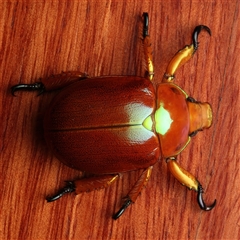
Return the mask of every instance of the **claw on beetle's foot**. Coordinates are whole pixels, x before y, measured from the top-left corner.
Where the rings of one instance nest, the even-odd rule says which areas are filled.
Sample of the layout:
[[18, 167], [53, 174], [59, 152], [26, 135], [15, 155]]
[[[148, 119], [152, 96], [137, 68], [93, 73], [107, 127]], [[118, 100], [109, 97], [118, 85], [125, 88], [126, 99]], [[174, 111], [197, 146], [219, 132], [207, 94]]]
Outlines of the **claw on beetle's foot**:
[[200, 25], [196, 27], [193, 32], [192, 39], [195, 52], [198, 48], [198, 36], [201, 31], [204, 30], [208, 32], [211, 37], [211, 32], [210, 28], [204, 25]]
[[38, 83], [30, 84], [19, 84], [12, 87], [11, 88], [11, 92], [13, 96], [17, 96], [15, 94], [16, 91], [22, 91], [20, 90], [25, 91], [23, 90], [32, 91], [39, 91], [39, 94], [38, 95], [42, 94], [45, 90], [45, 89], [44, 85], [40, 82], [36, 82]]
[[113, 215], [113, 219], [116, 220], [117, 219], [123, 214], [127, 207], [131, 205], [132, 203], [132, 202], [128, 197], [127, 199], [123, 204], [119, 211]]
[[202, 193], [203, 195], [203, 189], [201, 185], [199, 183], [198, 189], [197, 200], [199, 205], [202, 210], [209, 211], [213, 209], [215, 207], [216, 203], [216, 198], [214, 201], [210, 206], [206, 206], [206, 205], [203, 200]]
[[148, 31], [149, 25], [149, 20], [148, 13], [146, 12], [144, 12], [142, 16], [143, 16], [143, 36], [144, 38], [149, 35]]
[[70, 181], [68, 181], [65, 187], [58, 192], [57, 194], [52, 197], [48, 197], [46, 198], [47, 202], [51, 202], [57, 200], [67, 193], [69, 193], [74, 192], [76, 187], [75, 186], [74, 182]]

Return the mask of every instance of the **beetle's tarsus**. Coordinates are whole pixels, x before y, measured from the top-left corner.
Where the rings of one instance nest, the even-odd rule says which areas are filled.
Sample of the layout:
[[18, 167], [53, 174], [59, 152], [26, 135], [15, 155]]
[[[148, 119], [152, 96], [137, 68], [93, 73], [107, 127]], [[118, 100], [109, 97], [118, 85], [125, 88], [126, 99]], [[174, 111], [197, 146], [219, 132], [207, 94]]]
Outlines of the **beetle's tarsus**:
[[127, 207], [131, 205], [132, 203], [132, 201], [128, 198], [124, 203], [118, 212], [113, 215], [113, 219], [116, 220], [117, 219], [123, 214]]
[[214, 201], [210, 206], [206, 206], [206, 205], [203, 200], [202, 193], [203, 195], [203, 189], [201, 185], [199, 183], [198, 189], [197, 200], [199, 205], [202, 210], [209, 211], [213, 209], [215, 207], [216, 203], [216, 198]]
[[149, 35], [148, 29], [149, 27], [149, 20], [148, 13], [146, 12], [144, 12], [142, 16], [143, 16], [143, 36], [144, 38]]
[[74, 192], [76, 187], [75, 186], [74, 182], [70, 181], [65, 182], [67, 183], [65, 187], [58, 192], [57, 194], [52, 197], [48, 197], [46, 198], [47, 202], [51, 202], [57, 200], [67, 193], [69, 193]]
[[203, 30], [207, 31], [211, 37], [211, 32], [210, 28], [204, 25], [200, 25], [196, 27], [195, 28], [193, 32], [192, 39], [195, 52], [198, 48], [198, 43], [199, 45], [198, 41], [198, 37], [199, 33]]
[[40, 82], [36, 82], [38, 83], [30, 84], [20, 84], [16, 85], [11, 88], [11, 92], [13, 96], [17, 96], [15, 94], [16, 91], [26, 91], [24, 90], [31, 91], [39, 91], [39, 94], [38, 95], [42, 94], [45, 90], [45, 89], [44, 85]]

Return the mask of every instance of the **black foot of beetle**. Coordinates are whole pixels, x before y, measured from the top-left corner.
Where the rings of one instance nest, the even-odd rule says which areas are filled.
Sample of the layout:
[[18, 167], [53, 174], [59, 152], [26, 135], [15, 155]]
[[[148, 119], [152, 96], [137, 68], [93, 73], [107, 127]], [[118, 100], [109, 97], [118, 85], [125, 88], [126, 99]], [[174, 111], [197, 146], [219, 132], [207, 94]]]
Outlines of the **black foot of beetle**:
[[210, 28], [206, 27], [208, 26], [202, 25], [200, 25], [196, 27], [193, 32], [192, 39], [195, 52], [198, 48], [198, 36], [201, 31], [204, 30], [208, 32], [211, 37], [211, 32]]
[[149, 35], [148, 29], [149, 23], [149, 19], [148, 14], [149, 13], [145, 12], [143, 14], [143, 36], [144, 38]]
[[40, 82], [36, 82], [38, 83], [30, 84], [22, 84], [16, 85], [11, 88], [12, 95], [15, 96], [15, 92], [20, 90], [21, 92], [21, 90], [26, 91], [24, 90], [31, 91], [39, 91], [39, 94], [38, 95], [42, 94], [45, 90], [45, 89], [44, 85]]
[[123, 214], [127, 207], [131, 205], [132, 203], [132, 201], [128, 198], [124, 203], [120, 209], [117, 213], [113, 215], [113, 219], [116, 220], [117, 219]]
[[46, 198], [47, 202], [51, 202], [57, 200], [67, 193], [70, 193], [75, 191], [75, 187], [76, 188], [74, 183], [70, 181], [68, 181], [65, 187], [58, 192], [57, 194], [52, 197], [50, 197]]
[[197, 200], [199, 205], [202, 210], [209, 211], [213, 209], [215, 207], [216, 203], [216, 198], [215, 200], [210, 206], [206, 206], [206, 205], [203, 200], [202, 193], [203, 195], [203, 189], [201, 185], [199, 183], [198, 189]]

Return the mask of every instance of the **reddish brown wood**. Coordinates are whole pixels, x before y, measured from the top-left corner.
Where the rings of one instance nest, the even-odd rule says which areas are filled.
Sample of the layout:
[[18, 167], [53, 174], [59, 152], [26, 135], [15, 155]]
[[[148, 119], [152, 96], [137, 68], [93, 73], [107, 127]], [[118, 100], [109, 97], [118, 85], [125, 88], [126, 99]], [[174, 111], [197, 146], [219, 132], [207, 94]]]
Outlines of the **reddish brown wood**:
[[[1, 239], [167, 239], [240, 239], [239, 206], [239, 193], [239, 127], [239, 1], [157, 1], [153, 2], [127, 1], [29, 1], [0, 2], [0, 31], [1, 53], [0, 57], [1, 91], [1, 138], [2, 192], [0, 201], [1, 205]], [[213, 125], [209, 130], [197, 135], [177, 160], [200, 180], [206, 191], [205, 199], [208, 203], [217, 198], [217, 207], [209, 213], [201, 211], [196, 202], [196, 194], [181, 186], [170, 174], [165, 163], [161, 161], [154, 167], [151, 178], [134, 205], [129, 208], [119, 220], [113, 222], [111, 214], [121, 206], [121, 196], [125, 196], [129, 188], [137, 179], [140, 173], [123, 174], [122, 178], [110, 187], [100, 191], [67, 196], [53, 203], [46, 203], [45, 197], [64, 185], [64, 180], [79, 177], [82, 173], [71, 169], [59, 162], [47, 148], [42, 135], [42, 117], [53, 95], [47, 94], [38, 97], [33, 93], [20, 93], [15, 98], [11, 96], [10, 87], [21, 82], [34, 83], [40, 78], [70, 70], [86, 72], [91, 76], [110, 75], [136, 75], [143, 76], [145, 68], [142, 63], [141, 42], [140, 38], [142, 33], [140, 17], [143, 11], [148, 11], [150, 18], [150, 32], [154, 53], [155, 77], [160, 81], [168, 63], [177, 50], [190, 43], [192, 31], [196, 25], [203, 24], [209, 26], [212, 31], [212, 38], [202, 33], [199, 37], [200, 47], [193, 59], [179, 70], [176, 75], [176, 83], [198, 100], [211, 102], [213, 109]]]

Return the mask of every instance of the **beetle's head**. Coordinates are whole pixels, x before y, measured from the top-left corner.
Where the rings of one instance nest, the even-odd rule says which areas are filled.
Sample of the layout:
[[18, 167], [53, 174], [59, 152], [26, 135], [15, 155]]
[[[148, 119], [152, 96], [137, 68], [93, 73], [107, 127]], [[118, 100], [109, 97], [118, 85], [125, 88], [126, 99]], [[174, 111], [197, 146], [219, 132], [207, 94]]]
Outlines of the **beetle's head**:
[[192, 102], [188, 102], [188, 105], [190, 120], [189, 132], [190, 134], [197, 131], [201, 131], [202, 130], [210, 127], [212, 123], [212, 109], [209, 103]]

